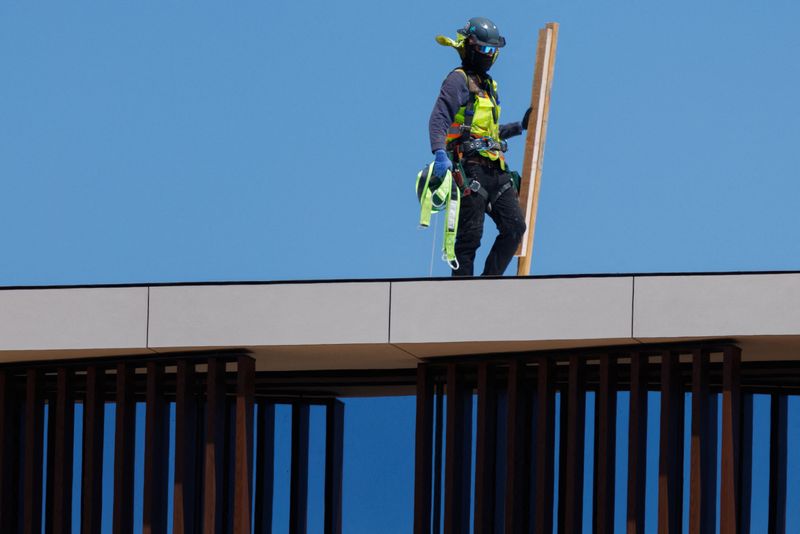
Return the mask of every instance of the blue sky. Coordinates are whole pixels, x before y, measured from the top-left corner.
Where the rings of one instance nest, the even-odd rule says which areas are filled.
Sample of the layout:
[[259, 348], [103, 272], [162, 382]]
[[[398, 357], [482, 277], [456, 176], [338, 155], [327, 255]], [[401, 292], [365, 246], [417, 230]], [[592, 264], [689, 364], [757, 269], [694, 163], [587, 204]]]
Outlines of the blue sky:
[[[491, 73], [499, 80], [504, 120], [519, 120], [529, 101], [537, 28], [556, 20], [561, 27], [533, 262], [533, 274], [797, 269], [800, 116], [799, 5], [786, 0], [748, 1], [506, 1], [493, 8], [478, 2], [257, 2], [31, 2], [0, 1], [0, 285], [399, 277], [428, 276], [433, 232], [418, 230], [414, 175], [430, 158], [426, 122], [441, 80], [456, 63], [456, 53], [433, 42], [436, 34], [453, 35], [469, 16], [484, 15], [494, 20], [509, 42]], [[509, 162], [520, 168], [523, 140], [512, 141]], [[495, 234], [488, 225], [479, 264]], [[433, 275], [449, 275], [436, 253]], [[407, 401], [397, 400], [397, 414], [411, 413]]]
[[[418, 230], [413, 177], [430, 156], [425, 127], [440, 81], [456, 63], [456, 53], [433, 42], [437, 33], [452, 35], [467, 17], [480, 13], [492, 17], [509, 40], [492, 72], [499, 81], [505, 120], [519, 120], [529, 101], [537, 27], [558, 20], [561, 29], [533, 265], [533, 273], [693, 271], [797, 268], [796, 252], [800, 119], [797, 6], [788, 2], [521, 2], [508, 1], [492, 13], [479, 2], [382, 4], [352, 0], [347, 2], [131, 3], [0, 2], [0, 177], [4, 186], [0, 214], [4, 250], [0, 281], [15, 284], [397, 277], [428, 275], [432, 232]], [[515, 140], [508, 155], [513, 166], [521, 167], [522, 138]], [[449, 274], [437, 253], [434, 275]]]

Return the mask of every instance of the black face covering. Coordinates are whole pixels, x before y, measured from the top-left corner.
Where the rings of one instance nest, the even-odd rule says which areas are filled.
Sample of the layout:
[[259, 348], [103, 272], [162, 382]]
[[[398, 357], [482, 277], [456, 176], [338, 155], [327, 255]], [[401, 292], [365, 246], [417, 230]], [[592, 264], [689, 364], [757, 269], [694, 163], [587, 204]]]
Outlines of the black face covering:
[[482, 73], [488, 72], [493, 63], [494, 56], [480, 53], [471, 46], [467, 48], [463, 64], [466, 69]]

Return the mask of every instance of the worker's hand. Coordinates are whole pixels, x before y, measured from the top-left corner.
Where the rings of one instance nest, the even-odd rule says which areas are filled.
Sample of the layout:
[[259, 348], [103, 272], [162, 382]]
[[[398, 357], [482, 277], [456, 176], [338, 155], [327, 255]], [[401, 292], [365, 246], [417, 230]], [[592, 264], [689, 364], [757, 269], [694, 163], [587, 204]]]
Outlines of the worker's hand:
[[447, 155], [446, 151], [442, 149], [439, 149], [434, 152], [435, 157], [433, 171], [433, 175], [440, 178], [445, 176], [446, 172], [452, 168], [452, 163]]
[[528, 123], [532, 109], [530, 106], [525, 113], [521, 123], [522, 125], [522, 130], [526, 130], [528, 127]]

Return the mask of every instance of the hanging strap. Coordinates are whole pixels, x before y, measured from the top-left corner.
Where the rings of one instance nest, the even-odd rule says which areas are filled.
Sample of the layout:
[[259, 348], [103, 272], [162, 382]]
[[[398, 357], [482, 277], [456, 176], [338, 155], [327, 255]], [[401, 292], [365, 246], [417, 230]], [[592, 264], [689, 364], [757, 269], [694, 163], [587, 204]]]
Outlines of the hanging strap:
[[460, 190], [453, 180], [451, 185], [447, 203], [447, 218], [444, 226], [443, 249], [443, 260], [446, 261], [452, 270], [456, 270], [460, 267], [455, 254], [455, 244], [458, 225], [460, 206]]
[[430, 225], [430, 221], [433, 208], [433, 195], [429, 188], [430, 180], [432, 173], [433, 165], [429, 165], [424, 184], [422, 196], [420, 200], [421, 207], [419, 224], [421, 228], [426, 228]]
[[480, 87], [474, 76], [466, 72], [462, 69], [457, 69], [465, 75], [465, 76], [470, 97], [465, 107], [464, 116], [464, 121], [461, 127], [461, 140], [465, 141], [470, 139], [471, 131], [471, 127], [474, 117], [474, 113], [475, 103], [477, 96], [480, 92]]
[[492, 103], [492, 112], [494, 123], [498, 123], [499, 118], [497, 109], [498, 105], [498, 97], [494, 87], [493, 79], [487, 74], [484, 81], [485, 86], [485, 90], [489, 98]]
[[491, 213], [493, 204], [509, 189], [513, 186], [512, 182], [513, 181], [509, 180], [499, 188], [497, 192], [491, 199], [487, 204], [487, 213]]

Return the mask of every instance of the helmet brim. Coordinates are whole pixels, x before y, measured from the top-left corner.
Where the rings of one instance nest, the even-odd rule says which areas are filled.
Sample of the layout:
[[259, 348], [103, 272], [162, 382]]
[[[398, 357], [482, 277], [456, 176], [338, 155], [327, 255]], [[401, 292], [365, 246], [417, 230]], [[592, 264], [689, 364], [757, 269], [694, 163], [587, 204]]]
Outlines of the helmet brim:
[[[501, 36], [495, 42], [489, 41], [483, 41], [479, 39], [473, 34], [466, 37], [469, 44], [477, 45], [482, 46], [490, 46], [500, 48], [504, 47], [506, 44], [506, 39]], [[462, 29], [459, 29], [458, 32], [466, 36], [466, 32]]]

